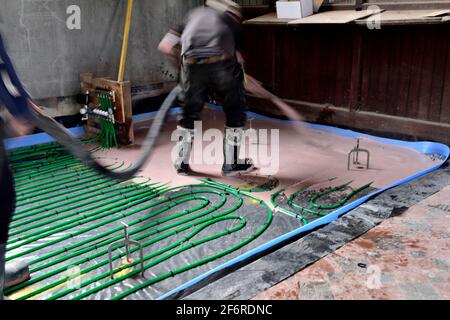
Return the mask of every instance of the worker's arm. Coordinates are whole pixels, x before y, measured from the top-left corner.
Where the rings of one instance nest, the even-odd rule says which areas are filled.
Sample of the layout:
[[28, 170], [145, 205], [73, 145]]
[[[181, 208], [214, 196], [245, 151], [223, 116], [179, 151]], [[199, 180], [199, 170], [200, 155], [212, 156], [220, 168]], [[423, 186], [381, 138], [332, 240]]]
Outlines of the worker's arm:
[[180, 57], [181, 51], [180, 44], [180, 40], [183, 27], [179, 25], [179, 27], [171, 29], [165, 36], [161, 41], [158, 47], [159, 51], [164, 54], [173, 65], [178, 68], [180, 64]]
[[27, 135], [32, 133], [33, 132], [34, 126], [30, 124], [30, 122], [24, 119], [20, 118], [11, 117], [6, 123], [6, 130], [11, 137]]
[[28, 93], [25, 90], [19, 80], [12, 65], [12, 63], [4, 48], [2, 41], [0, 36], [0, 100], [6, 107], [11, 114], [16, 117], [26, 117], [28, 104], [27, 101], [29, 97]]
[[177, 47], [179, 47], [181, 34], [176, 31], [171, 29], [165, 36], [161, 41], [158, 47], [159, 51], [166, 55], [175, 55], [177, 52]]
[[4, 105], [10, 115], [6, 121], [8, 131], [12, 135], [24, 135], [30, 133], [34, 127], [29, 122], [27, 118], [30, 98], [28, 94], [22, 85], [16, 74], [11, 61], [5, 49], [2, 39], [0, 35], [0, 103]]

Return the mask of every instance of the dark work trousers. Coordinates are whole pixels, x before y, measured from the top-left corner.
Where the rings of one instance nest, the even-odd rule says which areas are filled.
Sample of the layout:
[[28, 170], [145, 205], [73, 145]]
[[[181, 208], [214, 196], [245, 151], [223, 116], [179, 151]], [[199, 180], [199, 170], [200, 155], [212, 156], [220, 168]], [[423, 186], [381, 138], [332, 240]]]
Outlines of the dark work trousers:
[[14, 182], [12, 172], [10, 168], [6, 150], [3, 141], [3, 129], [4, 129], [2, 121], [0, 119], [0, 243], [6, 243], [7, 241], [9, 226], [11, 219], [15, 209], [16, 196], [15, 191]]
[[246, 120], [246, 104], [243, 85], [243, 71], [241, 65], [234, 59], [230, 59], [209, 64], [191, 64], [183, 63], [181, 73], [181, 82], [184, 93], [184, 105], [181, 119], [179, 121], [180, 126], [187, 129], [194, 129], [194, 122], [200, 120], [200, 114], [203, 108], [205, 102], [205, 97], [209, 91], [218, 95], [223, 101], [223, 108], [226, 118], [226, 126], [235, 128], [245, 126]]

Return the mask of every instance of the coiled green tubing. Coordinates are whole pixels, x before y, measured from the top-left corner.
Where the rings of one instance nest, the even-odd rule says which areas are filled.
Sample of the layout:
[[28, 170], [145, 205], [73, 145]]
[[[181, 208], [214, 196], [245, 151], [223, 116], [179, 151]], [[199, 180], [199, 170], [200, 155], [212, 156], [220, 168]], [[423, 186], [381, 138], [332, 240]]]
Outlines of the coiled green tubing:
[[[147, 271], [163, 262], [215, 240], [238, 234], [247, 227], [247, 219], [240, 212], [246, 198], [261, 208], [257, 213], [265, 216], [264, 221], [254, 232], [243, 233], [242, 239], [226, 248], [208, 256], [203, 256], [196, 261], [150, 277], [151, 272], [146, 272], [146, 278], [111, 298], [116, 300], [125, 298], [157, 283], [231, 254], [248, 245], [263, 234], [269, 227], [273, 218], [271, 209], [267, 204], [252, 195], [215, 182], [206, 181], [193, 185], [171, 188], [163, 184], [153, 182], [141, 177], [140, 182], [120, 182], [104, 177], [85, 167], [78, 161], [65, 153], [57, 143], [52, 143], [12, 150], [10, 157], [16, 180], [17, 200], [17, 209], [11, 223], [7, 251], [7, 261], [26, 259], [30, 262], [31, 279], [5, 292], [14, 299], [89, 299], [94, 295], [139, 274], [140, 259], [124, 264], [120, 263], [126, 255], [124, 248], [113, 252], [115, 278], [111, 279], [109, 275], [107, 252], [109, 245], [124, 238], [120, 221], [127, 219], [130, 238], [140, 242], [146, 249], [144, 257], [144, 267]], [[78, 286], [65, 285], [73, 280], [73, 275], [68, 275], [66, 271], [74, 266], [78, 267]], [[234, 222], [226, 229], [215, 228], [211, 233], [211, 227], [225, 221]], [[109, 167], [116, 170], [124, 169], [124, 163], [114, 163]], [[165, 243], [154, 251], [147, 248], [158, 243]], [[138, 257], [135, 247], [129, 249], [134, 258]], [[176, 236], [182, 234], [182, 238]]]

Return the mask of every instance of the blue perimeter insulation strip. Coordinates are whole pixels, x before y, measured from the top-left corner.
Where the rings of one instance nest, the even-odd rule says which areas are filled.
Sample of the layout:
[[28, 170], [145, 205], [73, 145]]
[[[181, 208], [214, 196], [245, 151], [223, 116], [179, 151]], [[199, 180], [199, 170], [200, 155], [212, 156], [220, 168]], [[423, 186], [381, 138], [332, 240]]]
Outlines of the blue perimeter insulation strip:
[[[13, 149], [35, 145], [47, 143], [55, 141], [53, 138], [46, 133], [40, 133], [36, 134], [25, 136], [15, 138], [5, 139], [5, 145], [6, 149]], [[75, 127], [75, 128], [68, 129], [73, 136], [78, 138], [84, 135], [85, 132], [83, 127]]]
[[[270, 252], [270, 249], [288, 243], [290, 239], [297, 239], [299, 235], [304, 235], [337, 219], [342, 215], [356, 208], [373, 197], [382, 193], [387, 190], [408, 182], [438, 169], [449, 159], [450, 153], [450, 148], [444, 144], [429, 142], [406, 142], [373, 136], [352, 131], [328, 126], [312, 124], [308, 124], [310, 128], [323, 130], [348, 137], [369, 137], [373, 139], [384, 143], [393, 144], [403, 147], [411, 148], [423, 154], [439, 154], [444, 160], [437, 165], [433, 167], [396, 182], [382, 189], [377, 190], [331, 213], [324, 217], [314, 221], [309, 224], [296, 229], [233, 259], [201, 275], [158, 298], [158, 300], [163, 300], [182, 292], [195, 285], [223, 272], [227, 269], [232, 269], [234, 265], [242, 265], [247, 261], [251, 262], [253, 257], [258, 256], [265, 252]], [[254, 118], [268, 121], [283, 122], [293, 122], [295, 121], [275, 119], [251, 112], [247, 114]], [[217, 106], [209, 106], [216, 110]]]
[[[227, 262], [191, 280], [158, 298], [158, 300], [166, 299], [176, 295], [206, 280], [233, 268], [233, 266], [242, 265], [255, 260], [255, 256], [260, 256], [265, 252], [270, 252], [270, 249], [289, 243], [291, 239], [297, 239], [299, 236], [304, 235], [337, 219], [342, 215], [356, 208], [373, 197], [382, 193], [387, 190], [409, 182], [422, 176], [439, 169], [449, 159], [450, 153], [450, 149], [447, 145], [431, 142], [407, 142], [364, 134], [349, 130], [322, 125], [312, 124], [307, 125], [313, 129], [318, 129], [348, 137], [367, 137], [382, 142], [408, 148], [413, 149], [423, 154], [435, 154], [440, 156], [443, 160], [437, 165], [396, 182], [382, 189], [377, 190], [325, 216], [306, 225], [289, 232], [273, 240]], [[54, 141], [51, 137], [44, 133], [29, 136], [7, 139], [5, 143], [7, 149], [11, 149]], [[250, 117], [267, 121], [287, 123], [285, 122], [296, 122], [288, 120], [275, 119], [252, 112], [247, 112]], [[152, 112], [133, 116], [134, 123], [147, 120], [157, 114]], [[82, 127], [69, 129], [74, 136], [79, 137], [83, 135], [84, 131]], [[179, 113], [181, 108], [172, 108], [170, 112], [171, 115]], [[216, 110], [222, 110], [219, 106], [209, 105], [209, 108]]]

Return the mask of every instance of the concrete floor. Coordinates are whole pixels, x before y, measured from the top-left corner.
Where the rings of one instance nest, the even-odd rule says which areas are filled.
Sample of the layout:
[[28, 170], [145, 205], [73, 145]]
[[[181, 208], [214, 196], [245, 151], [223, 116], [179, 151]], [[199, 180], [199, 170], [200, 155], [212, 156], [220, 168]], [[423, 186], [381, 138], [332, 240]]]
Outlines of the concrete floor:
[[[429, 207], [437, 194], [421, 203], [414, 206], [400, 216], [387, 220], [378, 227], [288, 279], [257, 295], [255, 299], [389, 299], [448, 298], [450, 290], [448, 250], [450, 243], [447, 239], [450, 232], [445, 223], [449, 213], [449, 208], [443, 206], [444, 210]], [[344, 180], [359, 180], [360, 185], [372, 179], [381, 186], [392, 182], [433, 164], [425, 157], [421, 158], [411, 153], [400, 153], [385, 144], [378, 146], [372, 141], [364, 141], [373, 155], [373, 167], [369, 170], [347, 172], [346, 167], [347, 152], [354, 146], [354, 138], [340, 137], [315, 130], [309, 130], [310, 139], [319, 143], [334, 141], [339, 142], [319, 149], [320, 157], [313, 157], [318, 150], [298, 139], [292, 139], [296, 134], [291, 127], [279, 123], [273, 124], [258, 120], [253, 120], [253, 128], [271, 128], [271, 124], [281, 129], [280, 150], [285, 157], [280, 158], [280, 171], [276, 176], [280, 181], [281, 186], [304, 180], [310, 173], [321, 172], [322, 178], [340, 174], [345, 176]], [[165, 140], [159, 143], [153, 159], [143, 171], [143, 175], [151, 177], [157, 181], [173, 183], [193, 183], [200, 177], [210, 177], [224, 183], [240, 186], [244, 182], [237, 180], [224, 180], [219, 174], [221, 165], [203, 166], [192, 166], [198, 173], [193, 177], [181, 178], [175, 175], [168, 155], [173, 144], [169, 139], [170, 134], [165, 134]], [[190, 299], [247, 299], [278, 282], [262, 281], [253, 294], [235, 284], [235, 279], [230, 276], [212, 286], [193, 295]], [[222, 113], [207, 108], [204, 112], [204, 128], [219, 128], [223, 123]], [[124, 160], [133, 159], [136, 150], [116, 150], [107, 152], [102, 152], [102, 156]], [[450, 204], [450, 186], [438, 193], [443, 195], [434, 202]], [[138, 142], [146, 131], [148, 124], [142, 123], [137, 129]], [[272, 192], [257, 195], [267, 201]], [[272, 270], [275, 274], [280, 275], [287, 271], [280, 266], [280, 270]], [[166, 128], [169, 132], [175, 129], [175, 124], [171, 122]], [[260, 266], [256, 267], [249, 266], [251, 270], [261, 270]], [[259, 279], [255, 273], [252, 277], [247, 274], [250, 279]], [[289, 276], [300, 269], [288, 273], [285, 277]], [[227, 288], [226, 292], [217, 288]]]
[[[199, 179], [209, 178], [222, 183], [242, 188], [251, 187], [252, 183], [263, 184], [269, 181], [269, 176], [275, 178], [279, 183], [278, 188], [287, 188], [285, 193], [289, 195], [305, 187], [315, 189], [336, 186], [352, 181], [352, 187], [359, 187], [371, 182], [374, 189], [383, 188], [400, 180], [434, 166], [442, 161], [422, 154], [411, 148], [386, 143], [367, 137], [361, 137], [361, 147], [370, 150], [370, 169], [366, 170], [364, 166], [353, 166], [347, 171], [347, 155], [356, 145], [356, 138], [316, 128], [311, 128], [269, 118], [258, 118], [248, 121], [248, 128], [259, 130], [257, 135], [268, 129], [268, 140], [264, 141], [258, 136], [254, 142], [244, 139], [244, 146], [241, 151], [241, 158], [248, 156], [254, 160], [258, 170], [242, 176], [234, 177], [223, 177], [220, 172], [223, 161], [222, 149], [222, 137], [195, 136], [190, 165], [194, 173], [189, 176], [176, 175], [171, 157], [175, 143], [172, 135], [176, 129], [176, 117], [171, 117], [165, 126], [150, 160], [143, 168], [139, 175], [148, 177], [155, 181], [175, 186], [199, 183]], [[95, 155], [107, 159], [106, 163], [110, 164], [113, 158], [132, 164], [140, 154], [140, 147], [147, 134], [151, 121], [147, 120], [135, 125], [135, 145], [119, 149], [99, 150]], [[225, 121], [223, 111], [206, 107], [202, 114], [202, 127], [204, 135], [211, 128], [210, 134], [221, 134]], [[273, 190], [257, 193], [258, 198], [269, 203]], [[279, 132], [279, 139], [272, 141], [272, 130]], [[366, 158], [362, 156], [361, 162], [365, 164]], [[337, 180], [330, 181], [333, 176]]]
[[298, 299], [302, 300], [367, 299], [450, 299], [450, 185], [439, 192], [411, 207], [400, 215], [390, 218], [364, 235], [350, 242], [338, 250], [299, 272], [286, 280], [257, 295], [254, 299]]

